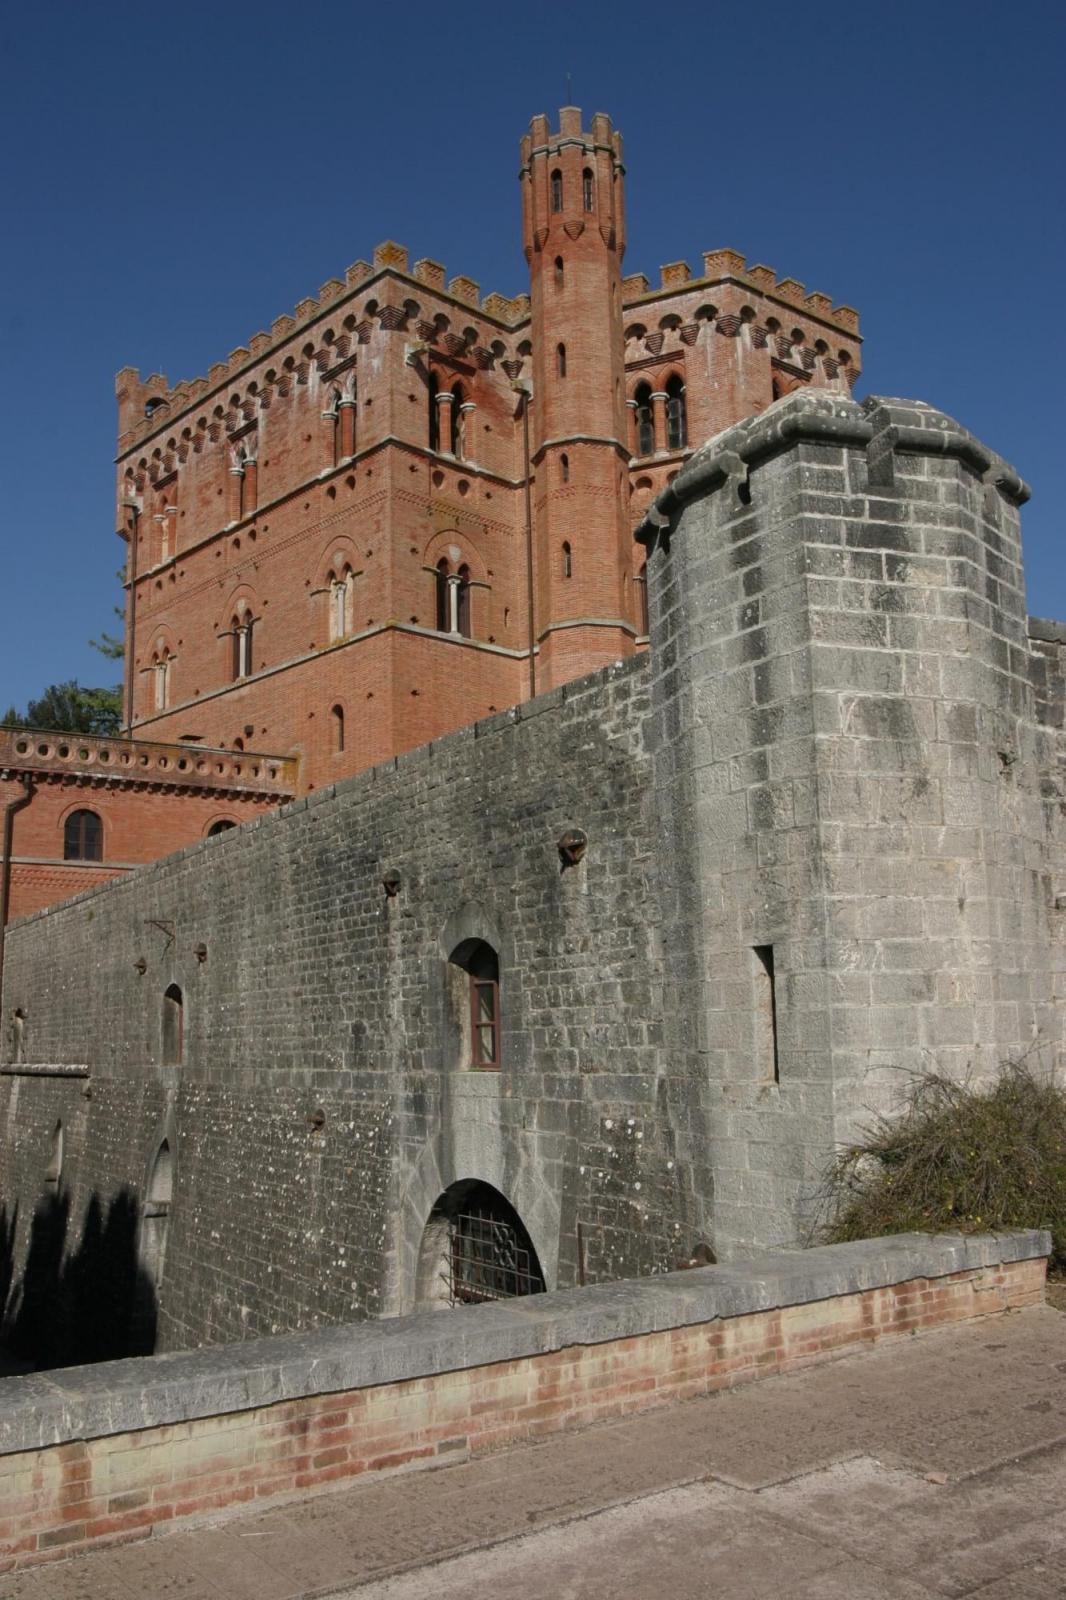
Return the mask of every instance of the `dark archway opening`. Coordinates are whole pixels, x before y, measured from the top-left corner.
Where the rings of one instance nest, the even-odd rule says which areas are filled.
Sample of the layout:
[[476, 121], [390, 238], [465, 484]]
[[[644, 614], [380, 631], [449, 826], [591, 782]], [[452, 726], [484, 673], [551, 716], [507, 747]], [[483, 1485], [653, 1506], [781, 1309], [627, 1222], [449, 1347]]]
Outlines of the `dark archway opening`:
[[424, 1231], [419, 1262], [418, 1304], [423, 1308], [477, 1304], [544, 1292], [546, 1286], [539, 1260], [529, 1235], [517, 1212], [500, 1192], [486, 1183], [467, 1179], [450, 1186], [434, 1205]]

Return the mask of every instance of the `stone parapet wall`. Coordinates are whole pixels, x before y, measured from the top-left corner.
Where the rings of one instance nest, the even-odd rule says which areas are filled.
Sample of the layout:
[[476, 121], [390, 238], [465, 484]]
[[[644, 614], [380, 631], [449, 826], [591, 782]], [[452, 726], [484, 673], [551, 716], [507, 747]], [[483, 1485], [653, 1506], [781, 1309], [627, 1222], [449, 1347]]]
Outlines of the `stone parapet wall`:
[[436, 1313], [224, 1348], [0, 1382], [0, 1570], [30, 1565], [108, 1541], [141, 1537], [179, 1522], [325, 1488], [367, 1473], [446, 1464], [496, 1448], [802, 1368], [890, 1338], [1041, 1303], [1049, 1238], [1041, 1232], [1021, 1232], [993, 1237], [907, 1235], [754, 1260], [729, 1269], [707, 1269], [444, 1314]]

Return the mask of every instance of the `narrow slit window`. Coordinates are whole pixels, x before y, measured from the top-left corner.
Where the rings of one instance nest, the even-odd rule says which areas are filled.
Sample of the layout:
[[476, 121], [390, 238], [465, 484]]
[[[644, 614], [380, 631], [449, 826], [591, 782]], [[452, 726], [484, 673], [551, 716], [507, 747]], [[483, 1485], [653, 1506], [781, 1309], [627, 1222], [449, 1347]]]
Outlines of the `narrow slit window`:
[[183, 1062], [184, 1039], [183, 996], [180, 987], [176, 984], [171, 984], [165, 992], [163, 999], [162, 1040], [162, 1059], [164, 1065], [179, 1065]]
[[331, 710], [331, 720], [333, 749], [335, 753], [342, 753], [345, 748], [345, 725], [343, 708], [338, 705], [334, 705]]
[[429, 378], [427, 390], [428, 396], [428, 445], [431, 450], [438, 451], [440, 443], [439, 430], [438, 384], [435, 374], [431, 373]]
[[560, 457], [560, 479], [563, 484], [569, 482], [570, 476], [570, 465], [568, 455], [564, 452]]
[[554, 280], [556, 288], [562, 288], [564, 284], [564, 264], [562, 256], [556, 256], [554, 263]]
[[560, 213], [563, 208], [563, 179], [561, 170], [557, 169], [552, 172], [550, 181], [551, 203], [551, 209], [553, 213]]
[[572, 552], [570, 542], [564, 541], [562, 548], [562, 576], [566, 579], [572, 578]]
[[583, 172], [583, 207], [585, 211], [591, 213], [594, 209], [594, 182], [592, 170], [587, 168]]
[[754, 947], [755, 969], [755, 1003], [756, 1045], [760, 1075], [767, 1081], [780, 1083], [774, 949], [772, 945]]
[[450, 605], [449, 564], [446, 558], [442, 558], [437, 564], [435, 578], [436, 612], [436, 627], [438, 632], [451, 632]]
[[557, 347], [557, 375], [561, 378], [565, 378], [567, 374], [567, 361], [565, 344], [561, 343]]

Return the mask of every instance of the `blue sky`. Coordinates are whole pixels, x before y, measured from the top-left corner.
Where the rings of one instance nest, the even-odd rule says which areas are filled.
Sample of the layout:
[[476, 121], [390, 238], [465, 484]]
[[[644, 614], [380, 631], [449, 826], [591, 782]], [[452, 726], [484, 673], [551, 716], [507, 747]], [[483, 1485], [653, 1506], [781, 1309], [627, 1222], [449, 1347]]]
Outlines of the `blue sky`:
[[11, 1], [0, 24], [0, 360], [0, 526], [4, 547], [0, 710], [72, 675], [89, 684], [116, 676], [86, 640], [112, 624], [120, 546], [113, 532], [114, 373], [125, 364], [192, 378], [387, 237], [507, 294], [526, 287], [519, 232], [518, 140], [533, 113], [563, 104], [569, 71], [575, 104], [610, 112], [626, 138], [629, 271], [646, 271], [724, 244], [861, 310], [866, 366], [860, 390], [922, 398], [940, 406], [1013, 461], [1035, 490], [1025, 516], [1030, 611], [1066, 619], [1061, 507], [1064, 241], [1060, 132], [1066, 8], [1049, 0], [903, 0], [890, 8], [824, 0], [817, 6], [495, 4], [372, 6], [325, 0], [233, 6], [190, 0], [179, 6]]

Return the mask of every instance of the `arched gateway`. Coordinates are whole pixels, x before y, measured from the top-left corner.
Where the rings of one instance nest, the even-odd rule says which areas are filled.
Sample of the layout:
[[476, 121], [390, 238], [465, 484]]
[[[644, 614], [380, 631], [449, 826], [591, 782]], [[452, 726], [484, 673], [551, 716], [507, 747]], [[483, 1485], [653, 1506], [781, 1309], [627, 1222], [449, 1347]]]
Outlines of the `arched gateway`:
[[477, 1180], [465, 1180], [452, 1184], [433, 1205], [423, 1234], [418, 1263], [417, 1300], [420, 1309], [481, 1303], [545, 1291], [545, 1279], [528, 1231], [510, 1202], [493, 1186]]

